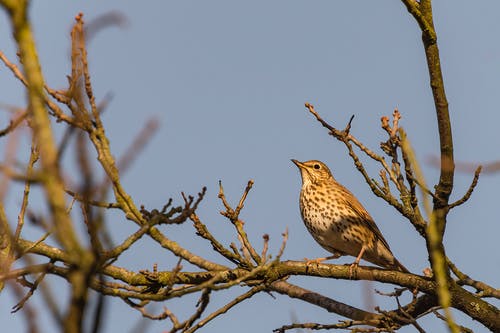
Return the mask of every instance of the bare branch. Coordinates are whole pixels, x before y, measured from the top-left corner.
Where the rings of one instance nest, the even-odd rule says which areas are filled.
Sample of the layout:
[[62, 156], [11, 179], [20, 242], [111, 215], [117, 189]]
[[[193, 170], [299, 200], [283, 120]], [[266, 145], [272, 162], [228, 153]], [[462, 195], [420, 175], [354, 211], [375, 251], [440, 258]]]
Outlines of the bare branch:
[[471, 278], [466, 274], [462, 272], [448, 259], [447, 260], [448, 264], [453, 273], [456, 275], [459, 280], [456, 282], [460, 285], [466, 285], [476, 288], [478, 296], [483, 297], [492, 297], [500, 299], [500, 290], [492, 287], [483, 282], [475, 280]]
[[[0, 131], [0, 137], [4, 136], [10, 133], [16, 129], [27, 117], [28, 115], [28, 111], [23, 111], [10, 121], [8, 126]], [[0, 51], [0, 55], [1, 57], [1, 53]]]
[[224, 191], [221, 183], [219, 180], [219, 193], [218, 195], [227, 211], [221, 212], [221, 214], [229, 219], [235, 227], [237, 231], [241, 244], [243, 251], [248, 251], [251, 257], [257, 264], [261, 264], [261, 259], [256, 251], [251, 244], [245, 231], [243, 227], [245, 223], [239, 219], [239, 214], [244, 205], [244, 201], [245, 201], [248, 194], [253, 185], [253, 180], [249, 180], [245, 189], [235, 210], [233, 210], [227, 201], [225, 197]]
[[357, 321], [363, 321], [363, 324], [368, 325], [377, 326], [379, 323], [380, 315], [362, 310], [334, 300], [325, 296], [289, 283], [284, 281], [277, 281], [272, 283], [269, 287], [270, 290], [275, 291], [281, 294], [286, 295], [292, 298], [297, 298], [309, 303], [319, 306], [329, 311]]
[[[26, 180], [23, 195], [23, 200], [21, 205], [21, 209], [18, 215], [18, 221], [13, 241], [15, 245], [17, 243], [24, 225], [24, 219], [26, 211], [28, 204], [28, 198], [30, 191], [30, 182]], [[39, 155], [38, 151], [36, 147], [36, 144], [33, 140], [32, 143], [30, 158], [26, 172], [27, 177], [30, 178], [33, 171], [34, 164], [38, 161]]]
[[212, 244], [213, 249], [219, 253], [232, 262], [239, 265], [244, 265], [244, 267], [249, 267], [242, 257], [237, 253], [232, 252], [224, 247], [221, 243], [217, 241], [213, 235], [209, 232], [207, 227], [203, 224], [197, 215], [193, 213], [190, 217], [196, 230], [198, 235], [207, 240]]
[[34, 293], [38, 286], [43, 280], [45, 277], [47, 272], [52, 268], [53, 264], [52, 260], [49, 264], [45, 265], [44, 264], [45, 271], [42, 271], [35, 281], [31, 286], [29, 291], [13, 308], [12, 313], [14, 313], [18, 311], [23, 308], [24, 305], [28, 300]]
[[201, 320], [195, 325], [191, 328], [184, 332], [191, 333], [199, 329], [218, 316], [227, 312], [231, 308], [245, 300], [250, 298], [257, 293], [265, 289], [267, 287], [264, 285], [260, 285], [254, 287], [247, 292], [237, 297], [228, 303], [224, 306], [212, 313], [205, 318]]
[[469, 199], [477, 184], [482, 168], [482, 166], [479, 166], [476, 170], [474, 174], [474, 177], [470, 186], [465, 195], [460, 199], [449, 205], [449, 209], [451, 209], [460, 205], [464, 203]]

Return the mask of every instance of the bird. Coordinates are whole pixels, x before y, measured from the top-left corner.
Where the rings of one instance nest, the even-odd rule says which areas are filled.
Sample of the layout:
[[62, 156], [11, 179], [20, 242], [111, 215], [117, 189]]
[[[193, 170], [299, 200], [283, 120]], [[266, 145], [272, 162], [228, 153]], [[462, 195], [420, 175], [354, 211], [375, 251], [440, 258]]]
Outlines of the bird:
[[363, 259], [378, 266], [389, 269], [409, 273], [408, 269], [399, 262], [392, 253], [388, 244], [371, 216], [354, 195], [346, 188], [335, 180], [330, 170], [323, 162], [316, 160], [303, 162], [294, 159], [290, 160], [300, 169], [302, 184], [299, 203], [302, 219], [307, 229], [317, 243], [334, 255], [324, 258], [319, 258], [308, 262], [314, 262], [318, 263], [325, 260], [337, 258], [346, 255], [356, 257], [355, 261], [351, 266], [351, 274], [353, 268], [359, 265], [360, 260]]

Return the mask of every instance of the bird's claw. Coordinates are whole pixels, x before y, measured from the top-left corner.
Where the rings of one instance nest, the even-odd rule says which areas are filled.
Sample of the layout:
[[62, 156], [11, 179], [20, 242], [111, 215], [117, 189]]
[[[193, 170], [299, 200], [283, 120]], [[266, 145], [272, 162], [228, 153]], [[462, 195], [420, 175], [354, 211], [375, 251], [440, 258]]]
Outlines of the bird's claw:
[[[355, 277], [357, 269], [359, 265], [359, 263], [357, 262], [355, 262], [351, 264], [349, 268], [349, 278], [352, 279]], [[355, 270], [356, 268], [356, 272]]]
[[310, 265], [315, 264], [317, 265], [326, 260], [326, 258], [321, 258], [311, 259], [305, 258], [303, 259], [305, 262], [306, 266], [312, 266]]

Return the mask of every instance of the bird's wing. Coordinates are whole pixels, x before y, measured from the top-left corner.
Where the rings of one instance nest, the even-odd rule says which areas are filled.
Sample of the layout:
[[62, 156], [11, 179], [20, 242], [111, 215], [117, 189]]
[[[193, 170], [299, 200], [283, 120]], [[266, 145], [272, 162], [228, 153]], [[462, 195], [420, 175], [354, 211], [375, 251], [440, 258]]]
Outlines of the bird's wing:
[[388, 242], [386, 241], [381, 232], [378, 228], [373, 219], [370, 215], [362, 205], [350, 191], [340, 184], [339, 185], [343, 192], [344, 192], [340, 199], [342, 200], [344, 204], [352, 209], [357, 215], [361, 217], [368, 227], [390, 252], [391, 252]]

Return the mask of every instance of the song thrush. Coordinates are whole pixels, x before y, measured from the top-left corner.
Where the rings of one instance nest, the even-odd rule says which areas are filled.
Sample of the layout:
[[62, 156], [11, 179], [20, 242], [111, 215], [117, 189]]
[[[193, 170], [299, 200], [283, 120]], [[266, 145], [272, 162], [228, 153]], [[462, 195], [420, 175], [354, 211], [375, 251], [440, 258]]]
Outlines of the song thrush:
[[325, 249], [333, 254], [333, 256], [316, 260], [318, 262], [326, 259], [337, 258], [343, 255], [348, 255], [357, 257], [353, 265], [357, 265], [361, 258], [379, 266], [404, 272], [409, 272], [393, 255], [388, 244], [370, 215], [351, 192], [335, 180], [327, 166], [322, 162], [315, 160], [302, 162], [292, 159], [293, 163], [300, 169], [302, 180], [302, 186], [300, 194], [300, 211], [304, 222], [308, 230], [315, 240]]

